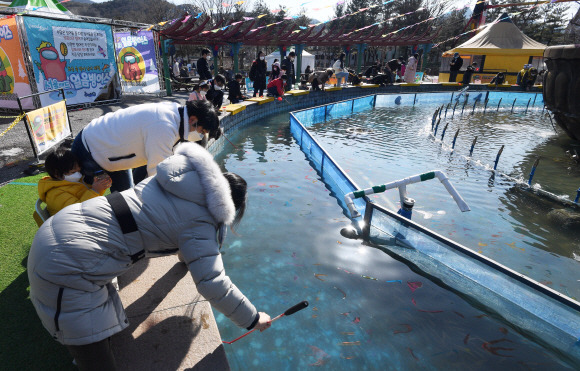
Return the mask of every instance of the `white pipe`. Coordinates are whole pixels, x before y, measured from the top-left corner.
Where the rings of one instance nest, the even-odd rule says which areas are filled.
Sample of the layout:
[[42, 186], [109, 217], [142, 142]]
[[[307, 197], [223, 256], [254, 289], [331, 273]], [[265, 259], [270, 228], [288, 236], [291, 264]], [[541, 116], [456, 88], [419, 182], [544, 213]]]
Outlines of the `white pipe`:
[[345, 202], [351, 214], [352, 219], [362, 216], [355, 207], [353, 199], [362, 197], [371, 194], [380, 193], [393, 188], [399, 188], [399, 193], [402, 201], [407, 195], [406, 190], [406, 185], [420, 182], [432, 179], [437, 177], [455, 201], [459, 208], [463, 212], [470, 211], [469, 207], [458, 192], [451, 183], [447, 176], [441, 170], [435, 170], [427, 173], [415, 175], [388, 183], [386, 184], [352, 192], [345, 195]]

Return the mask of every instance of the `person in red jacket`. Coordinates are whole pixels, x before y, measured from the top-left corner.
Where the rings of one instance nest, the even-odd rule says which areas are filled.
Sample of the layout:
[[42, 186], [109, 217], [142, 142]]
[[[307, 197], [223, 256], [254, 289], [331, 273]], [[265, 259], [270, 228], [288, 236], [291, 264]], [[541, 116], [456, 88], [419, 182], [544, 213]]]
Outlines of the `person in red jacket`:
[[267, 86], [267, 89], [268, 95], [276, 97], [280, 97], [284, 95], [284, 88], [286, 84], [287, 79], [287, 75], [283, 75], [280, 77], [270, 81]]

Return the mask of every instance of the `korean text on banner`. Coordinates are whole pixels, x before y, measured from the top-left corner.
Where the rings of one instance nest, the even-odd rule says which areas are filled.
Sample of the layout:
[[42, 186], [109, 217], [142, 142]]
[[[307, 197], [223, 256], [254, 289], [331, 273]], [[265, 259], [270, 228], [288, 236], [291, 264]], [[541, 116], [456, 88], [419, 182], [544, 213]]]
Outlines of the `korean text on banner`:
[[[120, 89], [115, 60], [115, 52], [111, 27], [107, 25], [53, 20], [39, 18], [23, 17], [27, 35], [30, 54], [33, 64], [36, 86], [40, 93], [57, 89], [65, 89], [67, 104], [80, 104], [120, 98]], [[40, 95], [41, 103], [45, 106], [61, 100], [60, 91], [55, 91], [51, 93]]]
[[70, 128], [68, 124], [68, 119], [65, 100], [57, 103], [26, 113], [26, 122], [30, 129], [37, 153], [39, 155], [56, 145], [65, 138], [71, 134]]
[[135, 93], [156, 92], [160, 91], [159, 79], [155, 49], [155, 43], [152, 31], [140, 31], [136, 33], [120, 32], [114, 34], [115, 44], [117, 55], [118, 70], [119, 72], [121, 85], [124, 92]]
[[[22, 50], [20, 44], [18, 30], [15, 17], [0, 20], [0, 107], [5, 108], [19, 108], [17, 101], [17, 96], [27, 96], [31, 94], [31, 90], [25, 66]], [[32, 99], [28, 98], [21, 101], [24, 109], [29, 109], [33, 108]]]

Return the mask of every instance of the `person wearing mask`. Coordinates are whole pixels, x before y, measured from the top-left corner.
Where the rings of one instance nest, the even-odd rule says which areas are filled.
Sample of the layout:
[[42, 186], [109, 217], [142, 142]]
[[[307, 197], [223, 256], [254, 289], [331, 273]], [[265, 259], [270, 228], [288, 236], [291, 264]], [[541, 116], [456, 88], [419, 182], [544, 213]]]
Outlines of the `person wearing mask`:
[[321, 91], [319, 90], [325, 91], [325, 85], [333, 74], [333, 70], [329, 68], [330, 69], [328, 69], [324, 71], [318, 71], [311, 74], [309, 78], [309, 83], [311, 83], [312, 89], [312, 91]]
[[522, 86], [523, 82], [523, 78], [524, 76], [529, 70], [531, 66], [529, 64], [525, 64], [522, 70], [518, 72], [516, 79], [516, 84], [520, 86]]
[[[334, 86], [342, 86], [346, 87], [347, 85], [349, 73], [345, 70], [344, 63], [344, 59], [346, 55], [345, 53], [341, 53], [339, 57], [334, 63], [332, 67], [337, 80], [337, 85]], [[344, 83], [342, 83], [342, 82], [344, 78]]]
[[293, 50], [288, 55], [281, 63], [281, 70], [284, 72], [282, 73], [287, 75], [286, 91], [291, 90], [294, 86], [296, 79], [296, 75], [294, 66], [294, 62], [296, 54]]
[[288, 78], [286, 75], [282, 75], [282, 76], [269, 82], [267, 87], [267, 91], [269, 96], [278, 97], [283, 97], [285, 92], [284, 88], [286, 84]]
[[44, 177], [38, 181], [38, 189], [39, 199], [47, 204], [47, 210], [50, 215], [54, 215], [66, 206], [84, 201], [99, 196], [103, 196], [105, 192], [112, 184], [111, 178], [105, 174], [96, 178], [91, 185], [84, 183], [80, 165], [75, 156], [70, 149], [61, 147], [49, 154], [45, 160], [45, 169], [49, 176]]
[[462, 67], [463, 63], [463, 60], [458, 52], [455, 52], [452, 59], [450, 63], [450, 73], [449, 82], [456, 82], [456, 80], [458, 73]]
[[406, 83], [413, 83], [415, 82], [415, 78], [416, 72], [418, 65], [419, 55], [420, 54], [416, 53], [412, 55], [414, 56], [409, 57], [406, 68], [404, 76], [404, 79]]
[[207, 81], [210, 87], [206, 95], [206, 99], [212, 103], [218, 113], [222, 106], [223, 102], [224, 93], [223, 88], [225, 87], [226, 81], [225, 77], [219, 73], [214, 79]]
[[208, 60], [209, 62], [211, 53], [209, 49], [205, 48], [202, 51], [202, 55], [200, 59], [198, 59], [197, 64], [197, 72], [199, 75], [199, 79], [200, 81], [204, 81], [208, 80], [212, 78], [211, 69], [210, 71]]
[[227, 275], [220, 251], [227, 229], [237, 227], [246, 209], [247, 183], [241, 176], [231, 173], [224, 173], [207, 150], [193, 143], [182, 143], [176, 149], [176, 153], [157, 165], [156, 175], [144, 181], [133, 189], [71, 205], [46, 221], [37, 232], [30, 249], [27, 261], [27, 269], [30, 286], [30, 299], [42, 324], [53, 339], [65, 346], [74, 359], [79, 370], [117, 370], [117, 364], [111, 348], [111, 337], [127, 328], [131, 319], [127, 318], [121, 298], [111, 283], [114, 278], [131, 270], [139, 260], [177, 254], [185, 264], [199, 293], [215, 308], [242, 329], [264, 331], [271, 326], [271, 318], [267, 313], [258, 311], [254, 305], [236, 286]]
[[278, 61], [278, 59], [275, 59], [272, 65], [269, 81], [271, 81], [275, 79], [280, 77], [282, 73], [281, 74], [280, 64]]
[[172, 155], [174, 146], [181, 141], [200, 141], [207, 132], [210, 138], [218, 139], [221, 135], [218, 116], [211, 103], [204, 100], [187, 101], [184, 107], [176, 103], [150, 103], [137, 105], [106, 114], [93, 120], [76, 136], [71, 149], [78, 161], [86, 182], [92, 184], [95, 173], [101, 170], [107, 171], [112, 180], [111, 192], [122, 191], [131, 188], [131, 178], [128, 170], [146, 166], [142, 171], [132, 177], [135, 185], [146, 177], [155, 175], [157, 165], [166, 158]]
[[505, 78], [505, 76], [503, 72], [499, 72], [491, 81], [490, 84], [500, 85], [504, 84]]
[[237, 73], [234, 80], [228, 82], [228, 99], [230, 103], [235, 104], [247, 98], [247, 97], [243, 95], [241, 91], [241, 87], [243, 76], [239, 73]]
[[523, 90], [528, 91], [533, 87], [535, 83], [538, 76], [538, 72], [536, 68], [530, 66], [528, 70], [524, 75], [522, 79], [521, 85]]
[[188, 99], [188, 101], [201, 100], [206, 100], [206, 96], [207, 92], [209, 89], [209, 84], [206, 82], [202, 82], [202, 83], [194, 85], [194, 86], [193, 90]]
[[264, 91], [266, 88], [267, 68], [267, 64], [265, 60], [265, 54], [261, 51], [259, 51], [256, 60], [253, 61], [249, 74], [249, 79], [254, 82], [253, 87], [254, 91], [253, 96], [254, 97], [258, 96], [263, 97]]
[[473, 62], [470, 66], [469, 65], [464, 73], [462, 81], [462, 85], [468, 85], [470, 84], [473, 73], [477, 70], [477, 63], [475, 62]]

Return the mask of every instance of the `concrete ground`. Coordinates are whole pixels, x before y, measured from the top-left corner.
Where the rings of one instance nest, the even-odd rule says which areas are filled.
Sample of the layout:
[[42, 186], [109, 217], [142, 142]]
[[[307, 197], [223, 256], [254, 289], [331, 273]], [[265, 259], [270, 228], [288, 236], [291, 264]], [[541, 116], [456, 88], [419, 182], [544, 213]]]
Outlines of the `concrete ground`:
[[185, 370], [230, 370], [218, 329], [209, 303], [199, 294], [185, 265], [179, 262], [176, 255], [162, 258], [144, 259], [137, 263], [133, 270], [119, 277], [120, 295], [131, 325], [112, 339], [118, 370], [150, 370], [160, 371]]

